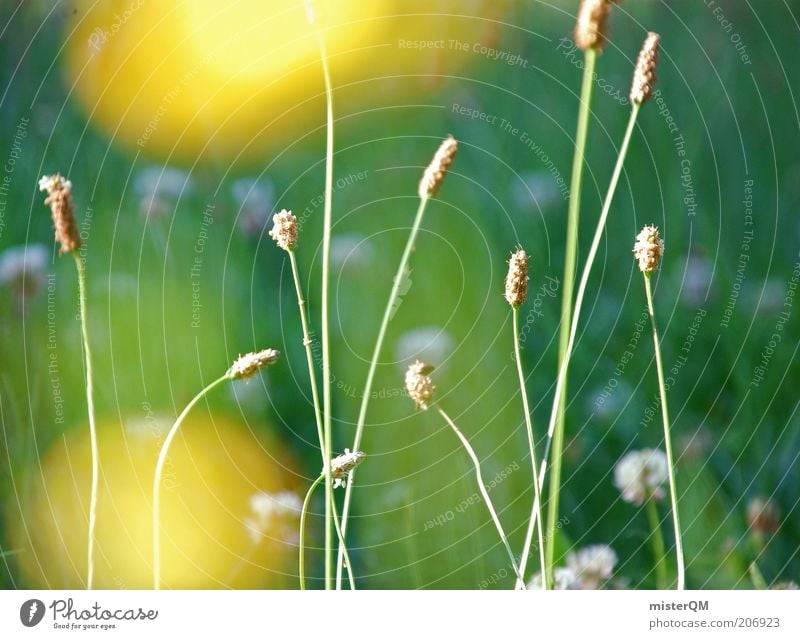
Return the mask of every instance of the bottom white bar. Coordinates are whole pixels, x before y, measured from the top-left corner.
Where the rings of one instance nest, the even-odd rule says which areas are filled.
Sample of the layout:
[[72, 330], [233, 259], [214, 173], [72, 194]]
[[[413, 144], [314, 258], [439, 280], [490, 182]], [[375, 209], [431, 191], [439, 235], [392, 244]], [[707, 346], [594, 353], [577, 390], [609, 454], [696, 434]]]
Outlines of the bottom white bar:
[[567, 592], [429, 591], [294, 592], [282, 591], [5, 591], [0, 593], [0, 638], [34, 637], [101, 636], [118, 638], [216, 636], [226, 633], [232, 638], [291, 636], [345, 639], [400, 637], [481, 637], [485, 636], [564, 637], [576, 636], [625, 638], [666, 637], [800, 637], [800, 591], [689, 591], [685, 592], [629, 591]]

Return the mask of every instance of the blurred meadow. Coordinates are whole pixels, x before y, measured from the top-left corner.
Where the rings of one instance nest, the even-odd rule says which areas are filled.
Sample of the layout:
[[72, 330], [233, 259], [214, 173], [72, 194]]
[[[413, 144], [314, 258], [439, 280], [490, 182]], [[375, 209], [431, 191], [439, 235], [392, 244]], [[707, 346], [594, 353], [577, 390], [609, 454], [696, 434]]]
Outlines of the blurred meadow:
[[[15, 0], [0, 5], [0, 162], [0, 583], [6, 588], [80, 588], [84, 583], [89, 451], [75, 268], [59, 256], [38, 178], [58, 171], [71, 179], [84, 246], [100, 437], [97, 586], [107, 589], [151, 586], [151, 472], [165, 429], [202, 386], [220, 375], [240, 353], [273, 346], [283, 358], [258, 377], [219, 388], [196, 408], [174, 446], [165, 520], [165, 585], [189, 588], [297, 588], [297, 518], [272, 512], [263, 495], [302, 496], [321, 468], [290, 262], [265, 233], [274, 212], [291, 208], [300, 220], [299, 263], [315, 339], [320, 331], [320, 270], [325, 139], [324, 90], [316, 43], [300, 2], [107, 0], [103, 2]], [[331, 58], [336, 122], [332, 259], [332, 361], [334, 449], [350, 448], [369, 359], [397, 264], [414, 215], [418, 177], [448, 132], [460, 142], [459, 156], [426, 215], [378, 368], [362, 448], [367, 454], [354, 488], [348, 543], [359, 588], [512, 588], [514, 576], [488, 514], [478, 498], [471, 463], [437, 413], [416, 410], [402, 387], [405, 368], [417, 356], [435, 365], [438, 397], [478, 452], [495, 504], [516, 552], [522, 547], [532, 499], [527, 439], [514, 364], [510, 309], [501, 296], [509, 252], [519, 243], [531, 254], [529, 299], [521, 311], [523, 360], [541, 458], [555, 384], [566, 214], [583, 57], [570, 42], [578, 0], [318, 2]], [[654, 281], [671, 406], [689, 588], [752, 588], [748, 567], [755, 559], [768, 584], [800, 578], [800, 418], [796, 394], [800, 324], [794, 296], [800, 276], [800, 119], [795, 93], [799, 83], [800, 10], [794, 2], [635, 0], [613, 9], [610, 42], [598, 62], [585, 169], [578, 265], [583, 264], [630, 110], [627, 97], [636, 56], [648, 30], [663, 36], [656, 97], [642, 108], [584, 305], [569, 381], [558, 565], [569, 550], [608, 543], [617, 553], [615, 587], [655, 587], [645, 511], [623, 500], [613, 481], [614, 465], [628, 451], [662, 446], [651, 334], [641, 279], [630, 249], [644, 223], [660, 227], [667, 251]], [[312, 587], [320, 587], [323, 500], [318, 496], [311, 519], [309, 566]], [[746, 514], [757, 499], [769, 499], [774, 520], [759, 529]], [[668, 550], [673, 546], [668, 505], [660, 504]]]

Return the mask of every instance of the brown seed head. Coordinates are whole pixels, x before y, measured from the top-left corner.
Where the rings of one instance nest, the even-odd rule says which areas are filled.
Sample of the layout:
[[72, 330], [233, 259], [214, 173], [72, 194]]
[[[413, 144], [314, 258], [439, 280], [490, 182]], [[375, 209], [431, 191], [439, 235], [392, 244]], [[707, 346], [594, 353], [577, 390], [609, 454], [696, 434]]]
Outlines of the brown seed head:
[[430, 164], [425, 170], [419, 185], [418, 193], [421, 198], [427, 198], [434, 197], [438, 192], [450, 166], [451, 166], [457, 151], [457, 141], [450, 134], [441, 144], [435, 154]]
[[230, 379], [242, 379], [250, 377], [263, 368], [276, 362], [280, 355], [279, 351], [272, 349], [265, 349], [258, 352], [252, 352], [245, 355], [240, 355], [228, 370], [227, 375]]
[[352, 471], [364, 461], [366, 454], [360, 451], [352, 451], [345, 449], [344, 454], [338, 456], [332, 459], [330, 465], [331, 476], [334, 478], [334, 488], [346, 485], [348, 475]]
[[436, 388], [429, 375], [434, 368], [418, 360], [410, 365], [405, 376], [405, 384], [409, 396], [416, 404], [420, 409], [427, 410], [428, 405], [432, 398]]
[[664, 251], [664, 242], [660, 237], [658, 229], [654, 226], [647, 226], [643, 228], [641, 232], [637, 235], [633, 250], [634, 256], [638, 260], [640, 270], [644, 273], [648, 274], [654, 272], [658, 267]]
[[656, 76], [655, 71], [657, 66], [660, 41], [660, 37], [657, 33], [649, 32], [638, 58], [631, 87], [630, 98], [633, 103], [641, 105], [648, 101], [652, 95], [654, 86], [656, 82]]
[[51, 210], [51, 215], [55, 232], [55, 238], [60, 244], [60, 255], [78, 250], [81, 245], [81, 240], [74, 214], [74, 205], [71, 194], [72, 183], [58, 174], [42, 177], [39, 182], [40, 191], [46, 191], [48, 195], [44, 202]]
[[269, 235], [281, 249], [288, 251], [293, 250], [297, 243], [297, 218], [289, 211], [284, 209], [273, 216], [273, 228], [269, 231]]
[[527, 297], [528, 281], [528, 256], [520, 246], [512, 255], [509, 261], [509, 266], [507, 276], [505, 282], [505, 298], [512, 307], [518, 307], [524, 303]]
[[611, 9], [617, 0], [582, 0], [578, 13], [574, 34], [574, 41], [579, 48], [585, 51], [591, 49], [601, 52], [606, 43], [608, 35], [608, 20]]

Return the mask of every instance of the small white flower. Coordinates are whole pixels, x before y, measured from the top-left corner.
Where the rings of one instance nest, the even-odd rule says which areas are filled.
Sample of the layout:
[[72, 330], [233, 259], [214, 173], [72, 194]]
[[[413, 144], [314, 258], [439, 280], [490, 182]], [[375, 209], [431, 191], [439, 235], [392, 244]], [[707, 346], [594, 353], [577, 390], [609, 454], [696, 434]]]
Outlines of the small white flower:
[[601, 544], [589, 546], [568, 554], [566, 558], [567, 567], [572, 571], [579, 589], [588, 590], [599, 589], [612, 575], [618, 560], [616, 553], [610, 546]]
[[238, 207], [237, 228], [244, 236], [257, 236], [263, 232], [269, 221], [270, 213], [273, 209], [274, 203], [274, 186], [269, 180], [255, 178], [242, 178], [235, 181], [231, 186], [231, 193]]
[[441, 367], [456, 347], [456, 342], [452, 335], [440, 326], [430, 325], [408, 331], [399, 337], [395, 350], [397, 362], [402, 368], [406, 368], [413, 360], [418, 359], [428, 362], [433, 366], [437, 368]]
[[180, 169], [168, 166], [150, 166], [139, 171], [134, 181], [134, 192], [139, 200], [140, 210], [146, 216], [165, 216], [173, 211], [181, 197], [191, 192], [193, 185], [191, 177], [188, 173]]
[[373, 256], [372, 246], [369, 242], [363, 235], [355, 233], [336, 234], [331, 240], [330, 251], [330, 260], [333, 267], [340, 269], [347, 269], [357, 271], [366, 268], [372, 262]]
[[259, 543], [268, 529], [273, 529], [280, 533], [286, 526], [286, 521], [299, 518], [302, 506], [302, 501], [299, 496], [290, 491], [281, 491], [277, 493], [269, 493], [262, 490], [253, 494], [249, 499], [250, 515], [243, 520], [248, 533], [253, 543]]
[[662, 451], [654, 449], [645, 449], [637, 451], [632, 451], [619, 460], [614, 470], [614, 484], [622, 493], [622, 498], [626, 501], [640, 506], [648, 498], [662, 499], [664, 495], [663, 484], [668, 480], [668, 465], [666, 456]]
[[26, 245], [11, 247], [0, 253], [0, 284], [9, 287], [18, 300], [36, 295], [44, 285], [46, 267], [48, 259], [48, 252], [46, 246], [39, 244]]
[[[565, 567], [554, 567], [553, 582], [554, 590], [571, 590], [578, 589], [579, 585], [574, 572], [571, 568]], [[541, 573], [536, 573], [525, 587], [529, 590], [544, 590], [541, 577]]]

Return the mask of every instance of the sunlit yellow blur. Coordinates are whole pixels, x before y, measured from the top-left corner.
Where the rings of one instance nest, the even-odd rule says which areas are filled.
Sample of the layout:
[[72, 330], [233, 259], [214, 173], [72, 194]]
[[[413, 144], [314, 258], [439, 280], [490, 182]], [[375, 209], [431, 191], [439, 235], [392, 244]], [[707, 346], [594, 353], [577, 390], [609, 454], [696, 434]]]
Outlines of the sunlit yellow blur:
[[[102, 0], [73, 0], [66, 31], [66, 79], [93, 125], [134, 150], [181, 162], [257, 157], [263, 162], [265, 151], [278, 151], [324, 124], [323, 86], [317, 40], [305, 12], [304, 0]], [[337, 113], [352, 113], [379, 96], [394, 95], [388, 101], [420, 99], [451, 70], [487, 57], [481, 46], [493, 46], [498, 22], [511, 0], [480, 4], [480, 15], [474, 15], [477, 3], [454, 3], [441, 0], [312, 0], [326, 43], [331, 71], [341, 106]]]
[[[289, 494], [299, 507], [285, 453], [270, 444], [264, 444], [240, 424], [199, 412], [200, 416], [189, 417], [172, 445], [162, 490], [162, 574], [163, 588], [248, 588], [297, 586], [284, 575], [296, 573], [298, 512], [278, 512]], [[169, 421], [151, 418], [127, 422], [124, 427], [106, 422], [99, 431], [101, 473], [98, 506], [95, 582], [98, 588], [125, 589], [152, 588], [152, 483], [156, 458]], [[81, 588], [85, 586], [87, 517], [91, 464], [88, 428], [74, 428], [41, 457], [41, 468], [29, 469], [28, 494], [22, 497], [22, 520], [15, 533], [15, 546], [23, 550], [18, 556], [27, 577], [24, 586], [47, 588]]]

